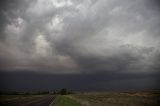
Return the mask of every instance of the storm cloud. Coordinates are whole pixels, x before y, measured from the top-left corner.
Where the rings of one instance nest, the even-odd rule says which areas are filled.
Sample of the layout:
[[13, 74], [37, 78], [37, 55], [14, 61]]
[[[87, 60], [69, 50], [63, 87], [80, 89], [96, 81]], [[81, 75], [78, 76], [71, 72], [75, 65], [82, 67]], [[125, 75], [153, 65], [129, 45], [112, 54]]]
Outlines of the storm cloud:
[[146, 74], [142, 73], [140, 74], [120, 73], [110, 73], [110, 72], [83, 74], [53, 74], [38, 72], [28, 72], [30, 71], [20, 72], [15, 71], [13, 72], [0, 72], [0, 85], [1, 83], [0, 91], [43, 91], [48, 90], [52, 91], [54, 90], [58, 90], [62, 88], [66, 88], [71, 90], [86, 91], [96, 91], [115, 90], [150, 90], [159, 88], [160, 86], [158, 83], [160, 81], [159, 74]]
[[0, 30], [0, 70], [9, 72], [14, 70], [22, 72], [22, 70], [29, 71], [56, 74], [79, 74], [81, 75], [97, 73], [107, 73], [114, 74], [116, 73], [120, 75], [123, 73], [138, 74], [138, 73], [143, 74], [159, 73], [160, 69], [160, 12], [160, 4], [159, 0], [86, 0], [81, 1], [77, 0], [8, 0], [4, 0], [0, 2], [0, 23], [1, 21]]

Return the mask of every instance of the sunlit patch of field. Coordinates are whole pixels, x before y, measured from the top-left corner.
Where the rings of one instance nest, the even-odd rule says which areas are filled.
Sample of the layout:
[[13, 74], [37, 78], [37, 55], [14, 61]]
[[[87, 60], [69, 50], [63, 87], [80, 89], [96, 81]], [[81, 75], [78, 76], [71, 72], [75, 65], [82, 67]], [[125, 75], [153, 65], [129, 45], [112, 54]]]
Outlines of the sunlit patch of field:
[[33, 100], [34, 100], [45, 97], [44, 95], [0, 95], [0, 106], [15, 106], [20, 105], [24, 103], [29, 102]]
[[144, 92], [102, 92], [86, 93], [81, 93], [74, 95], [71, 96], [78, 99], [81, 101], [82, 101], [86, 102], [88, 106], [160, 106], [160, 91], [148, 91]]

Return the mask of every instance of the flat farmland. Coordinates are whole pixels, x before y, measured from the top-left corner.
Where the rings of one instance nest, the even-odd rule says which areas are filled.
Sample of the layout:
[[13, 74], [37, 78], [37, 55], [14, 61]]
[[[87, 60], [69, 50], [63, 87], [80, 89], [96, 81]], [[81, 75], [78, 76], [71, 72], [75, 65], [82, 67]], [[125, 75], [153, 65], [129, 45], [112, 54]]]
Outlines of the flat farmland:
[[[66, 95], [25, 95], [0, 95], [0, 106], [50, 106], [48, 105], [55, 106], [160, 106], [160, 91], [127, 91], [123, 92], [114, 91], [110, 92], [87, 92], [83, 93], [78, 92], [74, 94]], [[52, 103], [53, 101], [53, 105]]]
[[72, 96], [71, 98], [72, 98], [80, 102], [81, 102], [82, 105], [87, 106], [160, 106], [160, 91], [151, 91], [135, 92], [130, 91], [128, 92], [100, 92], [84, 93], [80, 93]]

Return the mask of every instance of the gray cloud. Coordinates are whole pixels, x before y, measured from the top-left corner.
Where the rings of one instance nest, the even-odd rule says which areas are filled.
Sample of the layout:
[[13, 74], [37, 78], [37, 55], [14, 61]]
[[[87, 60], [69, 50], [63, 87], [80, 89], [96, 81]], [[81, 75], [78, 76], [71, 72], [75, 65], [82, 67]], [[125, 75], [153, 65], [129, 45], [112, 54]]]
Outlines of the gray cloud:
[[150, 0], [134, 0], [136, 1], [128, 0], [112, 0], [114, 1], [104, 0], [99, 1], [93, 0], [85, 0], [81, 2], [69, 0], [68, 1], [36, 0], [32, 1], [26, 0], [7, 0], [0, 3], [1, 5], [0, 12], [1, 16], [0, 20], [1, 24], [0, 33], [1, 34], [0, 39], [0, 70], [21, 70], [44, 71], [55, 73], [81, 73], [104, 72], [131, 72], [136, 73], [141, 72], [150, 73], [159, 71], [159, 43], [160, 26], [159, 19], [159, 4], [158, 0], [148, 1]]
[[147, 0], [147, 6], [149, 6], [149, 8], [150, 8], [157, 11], [158, 13], [160, 10], [160, 6], [159, 8], [160, 4], [160, 1], [158, 0], [151, 0], [153, 1]]

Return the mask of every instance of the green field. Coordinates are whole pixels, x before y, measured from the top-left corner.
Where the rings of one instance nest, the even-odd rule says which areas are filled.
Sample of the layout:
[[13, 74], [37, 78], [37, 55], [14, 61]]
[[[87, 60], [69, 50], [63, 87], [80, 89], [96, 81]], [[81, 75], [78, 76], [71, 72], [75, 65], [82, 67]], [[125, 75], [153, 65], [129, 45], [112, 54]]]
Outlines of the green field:
[[67, 96], [59, 96], [61, 95], [57, 96], [56, 104], [53, 106], [82, 106], [81, 103]]

